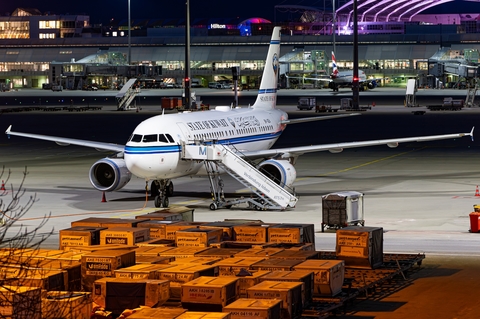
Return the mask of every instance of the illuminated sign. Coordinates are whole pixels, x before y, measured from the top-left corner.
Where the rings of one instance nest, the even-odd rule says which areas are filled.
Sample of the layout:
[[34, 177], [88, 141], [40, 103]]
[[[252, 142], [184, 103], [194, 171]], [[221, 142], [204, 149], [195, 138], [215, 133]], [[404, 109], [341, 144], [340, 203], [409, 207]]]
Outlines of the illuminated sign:
[[210, 29], [226, 29], [226, 25], [222, 24], [214, 23], [215, 24], [210, 24]]

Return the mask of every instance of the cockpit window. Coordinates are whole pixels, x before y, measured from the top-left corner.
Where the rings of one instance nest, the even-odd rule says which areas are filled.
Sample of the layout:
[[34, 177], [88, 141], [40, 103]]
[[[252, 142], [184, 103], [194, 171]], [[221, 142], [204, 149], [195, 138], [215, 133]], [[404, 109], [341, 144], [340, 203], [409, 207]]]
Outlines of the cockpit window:
[[159, 134], [159, 141], [165, 143], [169, 143], [169, 142], [165, 136], [164, 134]]
[[154, 134], [149, 134], [151, 135], [144, 135], [143, 138], [143, 142], [148, 143], [153, 142], [157, 142], [158, 140], [158, 135]]
[[142, 135], [134, 134], [133, 134], [130, 140], [132, 142], [141, 142], [142, 140]]
[[170, 134], [165, 134], [167, 138], [170, 143], [174, 143], [174, 140]]

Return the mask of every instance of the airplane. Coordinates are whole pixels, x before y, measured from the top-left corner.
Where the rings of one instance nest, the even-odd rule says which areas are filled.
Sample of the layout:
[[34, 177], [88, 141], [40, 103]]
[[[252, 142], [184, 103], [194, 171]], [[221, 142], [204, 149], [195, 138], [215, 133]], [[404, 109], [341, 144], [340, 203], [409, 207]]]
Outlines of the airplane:
[[[334, 52], [332, 50], [332, 72], [330, 77], [297, 77], [287, 76], [287, 78], [293, 78], [300, 79], [317, 81], [328, 82], [328, 87], [334, 91], [334, 92], [338, 92], [340, 87], [352, 87], [354, 77], [353, 76], [353, 70], [338, 71], [338, 69]], [[374, 89], [377, 85], [377, 79], [367, 79], [365, 72], [362, 70], [358, 70], [359, 84], [359, 90], [363, 91], [367, 89]]]
[[181, 113], [156, 115], [143, 121], [136, 127], [125, 145], [27, 133], [13, 131], [10, 124], [5, 133], [9, 135], [52, 141], [63, 146], [73, 144], [113, 152], [113, 155], [99, 160], [92, 165], [89, 171], [89, 178], [92, 185], [97, 190], [107, 192], [119, 190], [128, 184], [133, 174], [145, 180], [147, 184], [151, 182], [151, 191], [155, 198], [154, 203], [156, 207], [169, 207], [169, 197], [173, 195], [173, 179], [188, 176], [206, 176], [206, 164], [198, 160], [186, 160], [182, 158], [182, 145], [194, 145], [214, 142], [229, 147], [243, 158], [261, 160], [256, 168], [266, 170], [280, 178], [279, 184], [288, 188], [295, 182], [296, 176], [295, 164], [298, 157], [305, 153], [324, 151], [337, 153], [349, 148], [384, 145], [394, 148], [404, 142], [418, 142], [458, 138], [466, 136], [473, 136], [473, 129], [467, 133], [461, 133], [365, 141], [289, 147], [273, 149], [271, 148], [283, 132], [287, 125], [359, 115], [355, 113], [294, 119], [289, 119], [286, 112], [276, 108], [280, 45], [280, 27], [275, 27], [272, 34], [259, 91], [254, 104], [248, 107], [217, 106], [214, 110], [203, 112], [186, 111]]

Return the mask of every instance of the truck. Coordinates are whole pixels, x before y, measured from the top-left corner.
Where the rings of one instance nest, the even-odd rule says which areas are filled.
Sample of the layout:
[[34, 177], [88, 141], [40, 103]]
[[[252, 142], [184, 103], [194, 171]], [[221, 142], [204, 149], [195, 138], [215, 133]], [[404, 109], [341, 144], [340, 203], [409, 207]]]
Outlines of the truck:
[[321, 227], [323, 233], [325, 228], [332, 228], [337, 229], [349, 226], [355, 226], [360, 225], [364, 226], [365, 222], [364, 217], [364, 208], [363, 193], [355, 191], [341, 191], [343, 192], [330, 193], [322, 196], [322, 222]]

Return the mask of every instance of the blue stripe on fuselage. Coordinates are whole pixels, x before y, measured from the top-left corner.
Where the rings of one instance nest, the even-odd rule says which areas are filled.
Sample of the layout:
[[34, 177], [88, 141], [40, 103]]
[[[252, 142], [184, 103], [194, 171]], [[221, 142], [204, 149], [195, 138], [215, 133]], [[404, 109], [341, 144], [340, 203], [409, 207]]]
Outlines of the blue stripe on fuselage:
[[257, 92], [260, 94], [276, 93], [277, 91], [277, 89], [262, 89]]
[[[126, 146], [124, 152], [124, 153], [129, 154], [158, 154], [175, 153], [181, 151], [181, 147], [177, 145], [171, 145], [167, 146]], [[229, 145], [230, 144], [241, 144], [261, 141], [265, 140], [274, 139], [280, 136], [281, 131], [271, 134], [267, 134], [253, 135], [249, 136], [226, 139], [217, 140], [216, 143]]]

